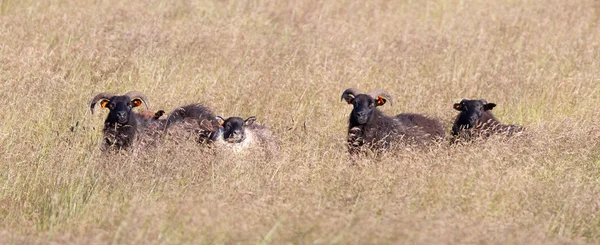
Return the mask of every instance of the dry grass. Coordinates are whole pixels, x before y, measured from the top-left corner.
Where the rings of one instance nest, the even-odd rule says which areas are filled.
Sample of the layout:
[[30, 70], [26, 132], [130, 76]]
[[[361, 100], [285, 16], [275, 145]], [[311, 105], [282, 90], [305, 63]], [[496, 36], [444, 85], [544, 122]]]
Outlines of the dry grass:
[[[596, 1], [505, 1], [499, 0], [375, 1], [150, 1], [0, 0], [0, 120], [0, 243], [78, 243], [155, 244], [159, 243], [362, 244], [529, 244], [600, 243], [600, 121], [597, 111], [600, 100], [600, 4]], [[282, 141], [281, 155], [271, 160], [220, 153], [210, 155], [193, 143], [177, 144], [170, 142], [138, 154], [102, 155], [99, 149], [103, 114], [90, 115], [88, 101], [99, 91], [125, 92], [134, 89], [148, 94], [153, 108], [168, 110], [189, 102], [202, 102], [224, 116], [258, 116], [258, 122], [269, 125]], [[419, 112], [444, 119], [449, 128], [455, 113], [451, 105], [463, 98], [485, 98], [498, 104], [495, 113], [501, 121], [528, 126], [529, 136], [507, 141], [498, 138], [465, 146], [442, 145], [423, 150], [411, 149], [350, 165], [344, 142], [349, 106], [338, 99], [346, 87], [387, 89], [395, 98], [394, 107], [384, 106], [385, 113]], [[78, 121], [80, 125], [74, 133], [68, 130]]]

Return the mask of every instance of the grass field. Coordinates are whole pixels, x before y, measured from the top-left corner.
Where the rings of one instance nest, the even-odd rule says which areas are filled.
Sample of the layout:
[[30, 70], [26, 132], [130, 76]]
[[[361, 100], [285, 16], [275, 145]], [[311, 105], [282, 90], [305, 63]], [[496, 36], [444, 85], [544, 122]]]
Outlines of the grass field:
[[[600, 52], [600, 1], [516, 0], [353, 1], [349, 0], [231, 1], [0, 0], [0, 237], [0, 244], [431, 244], [600, 244]], [[101, 130], [106, 111], [90, 115], [88, 101], [99, 92], [123, 93], [136, 89], [148, 95], [152, 109], [170, 110], [182, 104], [201, 102], [223, 116], [257, 116], [258, 122], [269, 126], [281, 141], [282, 151], [270, 160], [255, 155], [209, 154], [193, 142], [169, 142], [139, 152], [110, 155], [100, 152]], [[451, 105], [465, 98], [483, 98], [498, 104], [493, 113], [503, 122], [527, 126], [528, 135], [507, 141], [497, 138], [461, 146], [440, 145], [423, 149], [409, 149], [351, 164], [345, 145], [347, 119], [352, 107], [339, 101], [341, 93], [350, 86], [365, 91], [382, 87], [394, 96], [394, 105], [380, 108], [389, 115], [413, 111], [442, 119], [449, 130], [456, 114]]]

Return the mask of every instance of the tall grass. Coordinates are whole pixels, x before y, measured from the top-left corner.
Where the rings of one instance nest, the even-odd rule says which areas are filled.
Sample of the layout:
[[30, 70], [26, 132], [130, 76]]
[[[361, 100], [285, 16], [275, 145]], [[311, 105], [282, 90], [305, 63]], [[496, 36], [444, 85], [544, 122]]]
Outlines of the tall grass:
[[[479, 1], [440, 0], [434, 1], [316, 1], [87, 1], [26, 1], [0, 0], [0, 223], [0, 243], [154, 244], [158, 243], [367, 244], [442, 244], [487, 243], [549, 244], [600, 243], [600, 129], [597, 109], [600, 102], [600, 6], [597, 1]], [[88, 102], [94, 94], [105, 91], [120, 93], [136, 89], [148, 95], [152, 108], [168, 110], [187, 103], [202, 102], [223, 116], [257, 116], [258, 122], [268, 125], [283, 143], [280, 155], [270, 160], [254, 155], [209, 154], [192, 142], [178, 143], [168, 142], [139, 152], [110, 155], [100, 153], [101, 129], [105, 112], [90, 115]], [[386, 89], [395, 97], [394, 105], [381, 108], [386, 113], [417, 112], [442, 119], [449, 129], [456, 113], [450, 105], [464, 98], [484, 98], [499, 105], [493, 111], [501, 121], [527, 126], [528, 136], [506, 141], [498, 137], [464, 146], [442, 145], [425, 149], [408, 149], [351, 164], [344, 145], [349, 106], [339, 101], [341, 92], [350, 86], [366, 91], [376, 88]]]

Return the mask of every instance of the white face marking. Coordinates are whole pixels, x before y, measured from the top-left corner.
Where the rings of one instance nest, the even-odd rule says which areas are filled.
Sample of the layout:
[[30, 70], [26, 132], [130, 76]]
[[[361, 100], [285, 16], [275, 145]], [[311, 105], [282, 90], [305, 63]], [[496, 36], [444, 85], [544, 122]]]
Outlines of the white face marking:
[[219, 135], [216, 142], [219, 146], [222, 146], [231, 150], [237, 153], [241, 152], [243, 151], [251, 146], [254, 140], [253, 132], [250, 130], [244, 129], [244, 132], [246, 137], [242, 142], [238, 143], [233, 143], [225, 141], [224, 138], [222, 131], [220, 129]]

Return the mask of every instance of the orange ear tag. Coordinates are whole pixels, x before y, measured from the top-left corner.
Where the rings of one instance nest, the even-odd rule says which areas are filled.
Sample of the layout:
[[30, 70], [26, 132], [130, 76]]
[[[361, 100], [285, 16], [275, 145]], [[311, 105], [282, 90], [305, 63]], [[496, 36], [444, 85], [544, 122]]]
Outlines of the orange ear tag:
[[141, 100], [136, 99], [132, 101], [136, 106], [137, 108], [137, 106], [141, 106], [142, 103]]
[[101, 102], [101, 106], [102, 108], [106, 108], [106, 107], [108, 104], [110, 102], [105, 100]]
[[378, 105], [384, 105], [385, 103], [385, 101], [382, 96], [378, 96], [378, 100], [377, 101]]
[[462, 106], [460, 105], [454, 105], [454, 107], [456, 110], [460, 110]]

